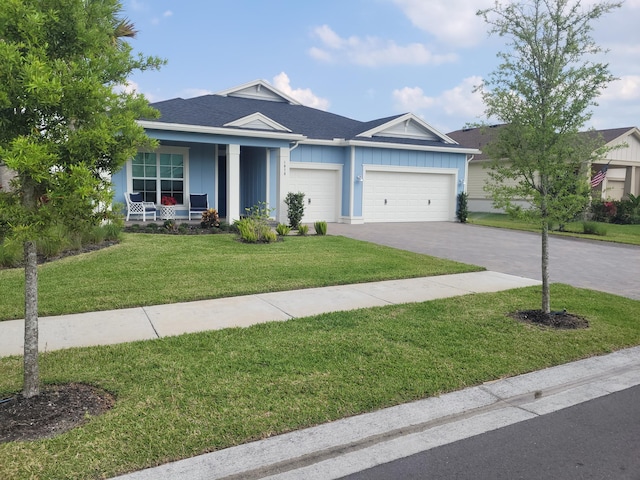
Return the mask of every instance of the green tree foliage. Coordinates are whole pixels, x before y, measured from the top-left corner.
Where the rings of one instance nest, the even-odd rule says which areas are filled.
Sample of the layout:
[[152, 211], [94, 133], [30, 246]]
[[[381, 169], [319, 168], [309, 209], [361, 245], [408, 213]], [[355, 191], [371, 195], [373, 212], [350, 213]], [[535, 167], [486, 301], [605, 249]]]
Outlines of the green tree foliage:
[[107, 181], [111, 173], [121, 168], [140, 146], [152, 144], [135, 120], [142, 117], [153, 118], [156, 114], [142, 95], [124, 91], [131, 72], [158, 68], [164, 62], [156, 57], [132, 56], [132, 48], [124, 39], [136, 35], [132, 24], [121, 16], [121, 6], [118, 0], [3, 0], [0, 9], [0, 159], [17, 174], [10, 191], [0, 193], [0, 223], [11, 226], [4, 235], [24, 243], [26, 287], [25, 332], [25, 397], [39, 394], [37, 363], [37, 276], [35, 244], [46, 229], [57, 223], [78, 231], [90, 228], [103, 219], [111, 199]]
[[[548, 263], [548, 228], [551, 221], [565, 222], [585, 209], [589, 198], [588, 174], [591, 162], [603, 154], [602, 140], [578, 133], [591, 116], [591, 108], [602, 91], [613, 78], [607, 65], [594, 60], [594, 55], [603, 52], [590, 35], [593, 22], [621, 4], [604, 2], [585, 5], [573, 0], [526, 0], [503, 4], [497, 2], [493, 8], [477, 12], [490, 26], [490, 33], [507, 38], [507, 49], [497, 54], [501, 62], [479, 88], [485, 104], [487, 117], [506, 123], [484, 151], [495, 161], [491, 167], [489, 189], [496, 205], [509, 211], [536, 217], [540, 220], [542, 239], [542, 310], [548, 313], [550, 309]], [[512, 199], [528, 199], [532, 209], [517, 209]]]

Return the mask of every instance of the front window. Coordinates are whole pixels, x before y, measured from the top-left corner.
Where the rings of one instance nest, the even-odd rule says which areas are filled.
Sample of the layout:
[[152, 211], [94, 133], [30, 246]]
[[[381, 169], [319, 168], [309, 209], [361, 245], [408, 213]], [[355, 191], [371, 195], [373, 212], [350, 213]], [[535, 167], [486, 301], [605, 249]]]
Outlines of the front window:
[[184, 155], [180, 153], [151, 153], [139, 152], [132, 160], [132, 191], [142, 193], [145, 201], [159, 204], [164, 196], [173, 197], [177, 204], [184, 204]]

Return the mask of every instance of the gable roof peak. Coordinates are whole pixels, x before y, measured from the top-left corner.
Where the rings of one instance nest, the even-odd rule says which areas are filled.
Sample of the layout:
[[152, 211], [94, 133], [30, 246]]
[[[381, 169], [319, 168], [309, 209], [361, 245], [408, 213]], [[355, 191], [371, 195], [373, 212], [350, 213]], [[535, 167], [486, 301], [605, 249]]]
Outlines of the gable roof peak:
[[363, 137], [388, 137], [407, 138], [437, 141], [447, 144], [456, 144], [456, 141], [433, 127], [415, 114], [410, 112], [386, 119], [381, 119], [381, 122], [369, 130], [359, 133], [358, 136]]
[[255, 99], [269, 101], [287, 103], [294, 105], [300, 105], [302, 104], [292, 97], [274, 87], [265, 80], [259, 79], [234, 87], [218, 92], [214, 95], [229, 97], [235, 97]]

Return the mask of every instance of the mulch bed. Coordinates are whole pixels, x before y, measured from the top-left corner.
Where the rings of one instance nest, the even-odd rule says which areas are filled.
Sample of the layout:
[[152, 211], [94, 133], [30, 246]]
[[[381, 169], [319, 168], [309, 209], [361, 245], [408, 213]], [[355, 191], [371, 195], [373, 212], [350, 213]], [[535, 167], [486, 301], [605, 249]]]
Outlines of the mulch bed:
[[53, 385], [42, 388], [40, 395], [27, 399], [20, 394], [4, 399], [0, 399], [0, 443], [15, 441], [25, 441], [49, 438], [65, 432], [109, 410], [115, 404], [115, 397], [107, 392], [85, 384], [72, 383], [64, 385]]
[[542, 310], [524, 310], [515, 312], [509, 314], [510, 317], [522, 322], [549, 327], [557, 329], [572, 329], [589, 328], [588, 320], [580, 316], [568, 313], [566, 311], [554, 312], [547, 314], [542, 312]]

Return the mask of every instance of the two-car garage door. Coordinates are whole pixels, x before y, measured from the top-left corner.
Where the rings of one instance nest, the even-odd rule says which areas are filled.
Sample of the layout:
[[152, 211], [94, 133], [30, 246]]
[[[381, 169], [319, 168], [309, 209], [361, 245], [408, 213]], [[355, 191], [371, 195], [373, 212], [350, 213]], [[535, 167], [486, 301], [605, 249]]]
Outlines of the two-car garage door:
[[448, 221], [453, 219], [455, 207], [455, 173], [441, 173], [416, 171], [388, 171], [366, 170], [364, 179], [363, 213], [364, 223], [383, 222], [411, 222], [434, 221]]

